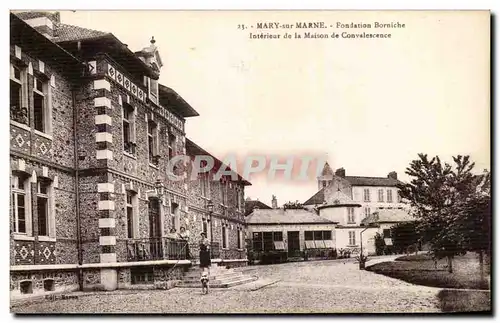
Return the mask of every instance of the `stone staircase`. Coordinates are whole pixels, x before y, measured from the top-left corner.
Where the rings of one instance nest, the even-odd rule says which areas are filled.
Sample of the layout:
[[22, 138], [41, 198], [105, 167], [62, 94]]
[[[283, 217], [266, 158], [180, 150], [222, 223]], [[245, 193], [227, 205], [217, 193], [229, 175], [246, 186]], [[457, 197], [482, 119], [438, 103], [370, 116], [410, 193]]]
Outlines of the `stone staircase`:
[[[251, 282], [257, 280], [257, 277], [243, 274], [241, 271], [236, 271], [233, 269], [227, 269], [224, 267], [213, 267], [210, 269], [209, 284], [210, 288], [226, 288], [235, 286]], [[183, 280], [177, 284], [177, 287], [182, 288], [201, 288], [200, 278], [202, 274], [202, 269], [196, 266], [192, 266], [185, 274]]]

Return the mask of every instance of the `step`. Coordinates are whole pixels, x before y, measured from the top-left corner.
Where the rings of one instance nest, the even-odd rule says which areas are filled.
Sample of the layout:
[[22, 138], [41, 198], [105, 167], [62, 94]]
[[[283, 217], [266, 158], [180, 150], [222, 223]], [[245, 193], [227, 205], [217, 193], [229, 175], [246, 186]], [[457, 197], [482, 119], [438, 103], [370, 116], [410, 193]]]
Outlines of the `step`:
[[[229, 271], [231, 272], [212, 273], [208, 276], [210, 279], [215, 278], [220, 276], [224, 276], [241, 275], [242, 273], [237, 272], [233, 272]], [[201, 274], [192, 273], [188, 273], [184, 275], [184, 278], [196, 279], [200, 279], [201, 278]]]
[[[257, 277], [245, 276], [247, 277], [240, 278], [240, 279], [227, 282], [222, 282], [215, 284], [209, 284], [210, 288], [227, 288], [239, 285], [248, 283], [254, 281], [258, 279]], [[177, 285], [178, 288], [201, 288], [201, 284], [199, 282], [195, 284], [193, 283], [186, 283], [182, 282]]]
[[[230, 283], [234, 281], [237, 281], [243, 278], [250, 277], [248, 276], [244, 276], [241, 275], [237, 276], [220, 279], [218, 278], [209, 281], [209, 284], [213, 284], [216, 285], [224, 283]], [[180, 282], [188, 284], [199, 284], [200, 286], [201, 282], [198, 280], [183, 280]]]

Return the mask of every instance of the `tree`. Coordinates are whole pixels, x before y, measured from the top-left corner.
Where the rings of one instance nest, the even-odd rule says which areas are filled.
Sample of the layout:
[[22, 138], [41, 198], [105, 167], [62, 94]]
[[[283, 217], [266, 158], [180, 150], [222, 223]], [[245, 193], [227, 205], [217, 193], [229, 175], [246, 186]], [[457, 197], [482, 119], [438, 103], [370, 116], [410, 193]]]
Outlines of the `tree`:
[[283, 207], [284, 210], [289, 209], [304, 209], [304, 208], [303, 204], [299, 203], [298, 199], [297, 201], [294, 202], [290, 201], [284, 204]]
[[469, 156], [459, 156], [453, 157], [454, 167], [446, 163], [442, 164], [440, 158], [436, 156], [429, 160], [426, 154], [419, 154], [419, 159], [412, 161], [405, 172], [412, 178], [410, 183], [398, 185], [401, 197], [410, 203], [413, 215], [419, 220], [417, 228], [421, 235], [422, 242], [428, 242], [434, 257], [438, 259], [447, 257], [448, 263], [448, 271], [452, 273], [452, 260], [455, 255], [461, 254], [468, 249], [463, 234], [456, 225], [458, 215], [456, 207], [460, 201], [464, 201], [471, 197], [474, 192], [473, 182], [475, 177], [471, 172], [475, 164], [470, 161]]
[[453, 207], [453, 211], [456, 215], [455, 230], [460, 233], [463, 244], [466, 250], [478, 253], [481, 273], [481, 278], [484, 279], [484, 262], [483, 255], [491, 256], [491, 220], [492, 216], [491, 201], [491, 176], [489, 172], [485, 171], [483, 175], [476, 177], [473, 185], [474, 193], [466, 199], [457, 202]]
[[416, 229], [416, 224], [413, 222], [404, 222], [396, 225], [391, 228], [391, 235], [392, 241], [394, 248], [400, 252], [405, 252], [408, 254], [410, 247], [415, 247], [419, 240], [419, 236]]

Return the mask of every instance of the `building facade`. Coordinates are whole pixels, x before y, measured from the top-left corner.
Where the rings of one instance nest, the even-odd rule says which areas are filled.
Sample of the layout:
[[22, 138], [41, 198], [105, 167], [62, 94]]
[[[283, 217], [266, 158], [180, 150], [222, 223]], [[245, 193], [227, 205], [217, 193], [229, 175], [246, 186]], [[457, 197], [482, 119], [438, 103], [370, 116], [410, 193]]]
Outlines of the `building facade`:
[[318, 185], [319, 191], [304, 203], [305, 208], [317, 210], [318, 214], [324, 218], [337, 222], [336, 233], [336, 248], [341, 249], [360, 249], [363, 244], [363, 251], [369, 253], [375, 253], [375, 243], [374, 238], [377, 233], [381, 234], [387, 243], [391, 243], [390, 228], [398, 223], [414, 220], [408, 213], [408, 205], [401, 201], [397, 185], [401, 183], [397, 178], [397, 172], [390, 172], [387, 177], [374, 177], [346, 176], [345, 169], [341, 168], [333, 172], [330, 165], [326, 163], [321, 174], [318, 178]]
[[[112, 34], [61, 23], [59, 14], [46, 12], [22, 12], [11, 15], [10, 75], [11, 199], [10, 226], [11, 292], [12, 298], [87, 288], [107, 289], [130, 288], [137, 284], [158, 284], [182, 277], [183, 269], [196, 260], [187, 259], [186, 250], [195, 245], [207, 215], [207, 199], [214, 200], [214, 241], [220, 242], [225, 254], [214, 248], [214, 254], [229, 261], [234, 256], [240, 261], [245, 257], [237, 237], [243, 226], [244, 188], [248, 183], [241, 179], [210, 184], [208, 196], [202, 195], [198, 179], [188, 180], [190, 162], [174, 162], [177, 156], [185, 155], [192, 142], [187, 143], [185, 125], [187, 118], [199, 115], [181, 96], [158, 81], [163, 63], [154, 39], [142, 50], [133, 52]], [[175, 237], [182, 227], [191, 234], [180, 241]], [[190, 255], [196, 256], [196, 249]]]

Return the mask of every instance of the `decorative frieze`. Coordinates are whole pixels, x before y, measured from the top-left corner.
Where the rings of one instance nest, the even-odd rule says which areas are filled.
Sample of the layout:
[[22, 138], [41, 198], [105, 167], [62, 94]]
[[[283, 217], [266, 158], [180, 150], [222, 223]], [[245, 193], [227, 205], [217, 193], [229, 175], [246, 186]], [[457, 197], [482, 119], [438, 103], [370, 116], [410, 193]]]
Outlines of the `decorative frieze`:
[[[131, 81], [115, 68], [112, 64], [108, 63], [106, 75], [126, 90], [129, 94], [143, 102], [147, 103], [147, 96], [145, 91]], [[157, 113], [163, 117], [167, 119], [168, 122], [179, 130], [183, 132], [183, 121], [172, 113], [166, 108], [160, 105], [151, 105], [150, 107]], [[126, 99], [129, 100], [129, 98]]]

